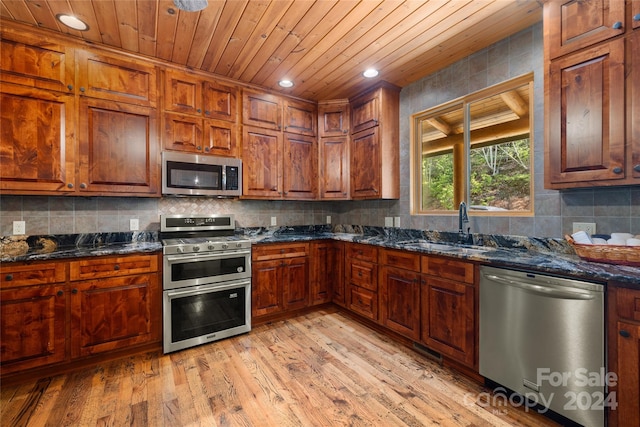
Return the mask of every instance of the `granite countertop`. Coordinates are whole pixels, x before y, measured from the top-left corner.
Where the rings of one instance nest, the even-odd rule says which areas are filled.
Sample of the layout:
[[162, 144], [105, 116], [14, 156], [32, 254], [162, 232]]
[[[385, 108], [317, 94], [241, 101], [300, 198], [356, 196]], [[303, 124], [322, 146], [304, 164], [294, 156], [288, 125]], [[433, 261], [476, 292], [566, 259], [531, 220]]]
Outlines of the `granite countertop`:
[[[636, 286], [640, 289], [640, 267], [617, 265], [586, 261], [579, 258], [565, 239], [474, 234], [474, 245], [458, 245], [458, 233], [364, 226], [343, 226], [316, 225], [312, 226], [243, 228], [236, 230], [237, 236], [250, 239], [254, 244], [308, 241], [322, 239], [330, 239], [447, 256], [516, 269], [523, 269], [605, 283], [613, 281]], [[10, 236], [0, 237], [0, 262], [10, 262], [44, 260], [138, 253], [154, 253], [162, 250], [158, 232], [122, 232], [43, 236]]]

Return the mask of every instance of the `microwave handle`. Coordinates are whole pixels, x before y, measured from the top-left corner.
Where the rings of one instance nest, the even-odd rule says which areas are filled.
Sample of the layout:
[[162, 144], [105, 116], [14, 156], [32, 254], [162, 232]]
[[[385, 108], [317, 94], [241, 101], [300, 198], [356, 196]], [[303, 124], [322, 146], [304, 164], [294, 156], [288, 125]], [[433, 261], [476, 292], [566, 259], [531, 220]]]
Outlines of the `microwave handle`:
[[203, 254], [195, 253], [185, 255], [169, 256], [166, 257], [166, 260], [170, 263], [181, 261], [188, 261], [195, 260], [199, 261], [220, 259], [224, 258], [228, 258], [232, 255], [250, 255], [251, 252], [248, 250], [238, 250], [236, 251], [227, 251], [223, 253], [216, 254], [206, 253]]

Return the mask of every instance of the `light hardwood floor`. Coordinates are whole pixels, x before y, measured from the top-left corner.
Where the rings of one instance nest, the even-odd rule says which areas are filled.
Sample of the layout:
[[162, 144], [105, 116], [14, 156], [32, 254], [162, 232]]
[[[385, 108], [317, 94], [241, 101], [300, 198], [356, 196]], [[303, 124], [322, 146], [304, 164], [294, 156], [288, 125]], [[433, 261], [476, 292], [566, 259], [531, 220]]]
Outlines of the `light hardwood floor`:
[[280, 427], [299, 426], [550, 426], [555, 424], [533, 412], [514, 407], [491, 407], [484, 387], [377, 333], [342, 313], [331, 310], [320, 310], [296, 318], [257, 327], [247, 334], [166, 355], [153, 352], [111, 362], [83, 371], [1, 388], [1, 426], [276, 426]]

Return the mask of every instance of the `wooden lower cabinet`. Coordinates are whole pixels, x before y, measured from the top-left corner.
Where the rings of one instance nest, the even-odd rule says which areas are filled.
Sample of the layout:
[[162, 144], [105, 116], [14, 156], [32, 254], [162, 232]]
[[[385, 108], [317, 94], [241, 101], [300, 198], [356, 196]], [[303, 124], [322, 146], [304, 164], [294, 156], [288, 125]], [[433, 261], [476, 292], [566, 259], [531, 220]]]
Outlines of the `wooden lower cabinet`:
[[420, 340], [420, 284], [421, 276], [419, 272], [412, 271], [388, 266], [380, 266], [380, 319], [382, 324], [388, 328], [409, 338], [416, 341]]
[[363, 316], [376, 321], [378, 320], [378, 279], [377, 248], [373, 246], [355, 243], [348, 245], [345, 251], [346, 307]]
[[608, 371], [617, 374], [617, 384], [609, 386], [609, 402], [617, 404], [616, 408], [609, 407], [608, 425], [611, 427], [634, 426], [640, 425], [640, 406], [638, 406], [638, 397], [640, 393], [640, 290], [609, 284], [607, 288], [607, 294], [609, 318], [607, 319], [608, 329]]
[[63, 366], [95, 354], [104, 354], [110, 351], [161, 342], [162, 324], [161, 278], [159, 268], [161, 254], [94, 257], [71, 261], [10, 263], [3, 264], [0, 285], [0, 374], [5, 375], [56, 364]]
[[471, 263], [440, 257], [422, 256], [422, 265], [423, 277], [421, 293], [421, 340], [429, 347], [446, 356], [474, 368], [477, 364], [476, 351], [476, 302], [474, 280], [474, 267]]
[[310, 304], [315, 305], [321, 304], [333, 301], [344, 306], [344, 243], [328, 240], [327, 241], [312, 242], [310, 249], [311, 253], [311, 269]]
[[268, 244], [255, 246], [252, 251], [252, 319], [260, 318], [266, 316], [304, 308], [309, 305], [309, 243], [295, 243], [293, 244]]

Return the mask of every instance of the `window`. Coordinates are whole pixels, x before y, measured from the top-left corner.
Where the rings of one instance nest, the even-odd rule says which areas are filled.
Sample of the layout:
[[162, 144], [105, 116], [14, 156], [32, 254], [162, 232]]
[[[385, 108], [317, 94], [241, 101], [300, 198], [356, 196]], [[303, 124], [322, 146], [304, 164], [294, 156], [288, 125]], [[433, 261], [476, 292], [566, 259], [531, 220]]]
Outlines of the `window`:
[[448, 213], [458, 209], [459, 204], [464, 201], [471, 211], [489, 213], [493, 215], [533, 215], [533, 168], [532, 113], [533, 75], [529, 74], [510, 81], [497, 85], [416, 114], [412, 116], [413, 149], [412, 154], [412, 214], [429, 214]]

